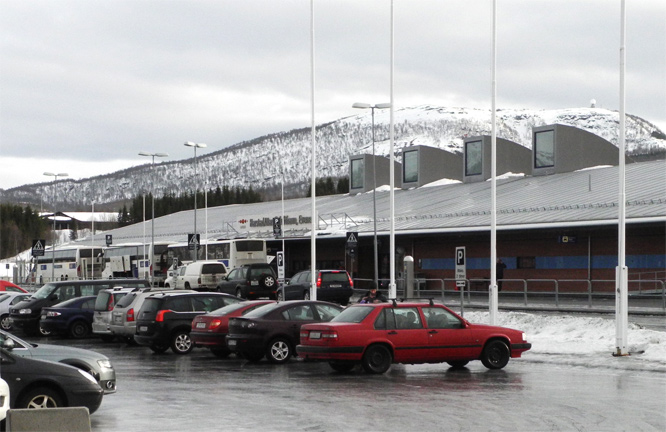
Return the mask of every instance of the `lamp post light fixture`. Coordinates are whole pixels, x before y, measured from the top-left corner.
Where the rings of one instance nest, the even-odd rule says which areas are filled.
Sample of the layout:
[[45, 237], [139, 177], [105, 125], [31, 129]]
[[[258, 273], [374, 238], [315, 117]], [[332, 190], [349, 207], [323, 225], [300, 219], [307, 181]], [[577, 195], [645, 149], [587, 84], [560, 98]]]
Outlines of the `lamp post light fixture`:
[[66, 177], [69, 175], [66, 173], [58, 173], [44, 172], [43, 175], [51, 177], [54, 177], [52, 196], [53, 202], [53, 242], [51, 250], [52, 254], [52, 263], [51, 282], [55, 281], [54, 269], [55, 271], [55, 259], [56, 237], [56, 220], [55, 197], [55, 185], [57, 181], [58, 177]]
[[[184, 143], [185, 146], [194, 148], [194, 174], [195, 180], [194, 203], [194, 232], [195, 238], [197, 233], [197, 201], [198, 187], [197, 180], [198, 182], [197, 171], [197, 163], [196, 148], [205, 148], [208, 146], [203, 143], [196, 143], [189, 141]], [[198, 243], [194, 248], [192, 254], [193, 262], [197, 261], [198, 247]]]
[[372, 150], [373, 158], [372, 162], [373, 180], [373, 212], [374, 234], [374, 282], [378, 287], [378, 252], [377, 229], [376, 200], [376, 187], [377, 189], [376, 181], [375, 158], [375, 138], [374, 115], [374, 109], [387, 109], [391, 107], [391, 103], [384, 103], [373, 105], [365, 103], [361, 103], [357, 102], [352, 105], [352, 108], [363, 109], [371, 109], [372, 129]]
[[155, 216], [154, 205], [154, 165], [155, 157], [166, 157], [170, 156], [166, 153], [151, 153], [142, 151], [138, 153], [141, 156], [147, 156], [152, 158], [151, 165], [151, 177], [153, 177], [151, 183], [151, 207], [152, 205], [151, 213], [151, 232], [150, 259], [150, 283], [152, 287], [154, 284], [154, 278], [153, 261], [155, 253], [154, 252], [155, 245], [154, 244], [154, 220]]

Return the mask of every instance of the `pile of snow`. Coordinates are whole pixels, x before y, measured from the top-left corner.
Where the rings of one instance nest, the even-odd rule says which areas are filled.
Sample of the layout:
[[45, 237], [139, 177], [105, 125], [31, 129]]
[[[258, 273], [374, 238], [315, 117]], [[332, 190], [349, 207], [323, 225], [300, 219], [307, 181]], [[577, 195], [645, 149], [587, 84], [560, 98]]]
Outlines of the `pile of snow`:
[[[600, 367], [633, 370], [645, 370], [666, 372], [666, 332], [645, 329], [638, 325], [630, 323], [627, 336], [629, 356], [615, 357], [611, 354], [616, 352], [616, 322], [612, 318], [538, 314], [514, 312], [500, 312], [497, 316], [497, 325], [524, 331], [527, 335], [528, 342], [532, 343], [532, 349], [523, 354], [523, 359], [529, 361], [591, 367]], [[472, 323], [489, 323], [489, 312], [465, 312], [465, 318]]]

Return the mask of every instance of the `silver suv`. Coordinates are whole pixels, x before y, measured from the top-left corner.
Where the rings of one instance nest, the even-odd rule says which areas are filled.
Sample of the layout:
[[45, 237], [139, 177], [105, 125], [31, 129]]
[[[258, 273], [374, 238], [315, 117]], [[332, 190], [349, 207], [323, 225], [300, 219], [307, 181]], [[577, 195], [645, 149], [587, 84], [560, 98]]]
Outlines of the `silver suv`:
[[[136, 331], [136, 318], [145, 298], [152, 293], [161, 292], [173, 292], [173, 289], [167, 289], [143, 288], [128, 293], [117, 302], [112, 310], [109, 325], [109, 329], [112, 335], [119, 339], [124, 341], [129, 344], [134, 344], [134, 335]], [[193, 292], [195, 291], [179, 290], [177, 292]]]
[[132, 292], [140, 290], [138, 288], [134, 288], [114, 287], [116, 288], [104, 289], [98, 293], [95, 303], [92, 327], [92, 332], [103, 340], [110, 341], [115, 338], [109, 327], [111, 321], [113, 308], [121, 298]]

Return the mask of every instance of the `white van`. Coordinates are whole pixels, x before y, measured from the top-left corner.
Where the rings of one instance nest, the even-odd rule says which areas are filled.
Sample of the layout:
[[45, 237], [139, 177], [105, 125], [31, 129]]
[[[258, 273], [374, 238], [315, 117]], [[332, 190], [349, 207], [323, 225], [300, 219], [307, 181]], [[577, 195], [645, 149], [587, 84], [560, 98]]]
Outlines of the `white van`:
[[222, 262], [214, 261], [197, 261], [182, 267], [174, 274], [169, 288], [178, 289], [190, 289], [200, 291], [214, 291], [219, 281], [223, 279], [227, 274], [227, 268]]

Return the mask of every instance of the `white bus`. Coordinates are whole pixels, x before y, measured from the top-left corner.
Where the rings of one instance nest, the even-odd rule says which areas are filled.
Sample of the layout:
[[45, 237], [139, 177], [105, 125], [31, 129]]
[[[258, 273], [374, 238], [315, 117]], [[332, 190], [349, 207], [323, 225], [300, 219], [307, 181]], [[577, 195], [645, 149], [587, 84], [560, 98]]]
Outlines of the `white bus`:
[[102, 275], [103, 278], [123, 278], [132, 277], [137, 278], [150, 279], [151, 269], [151, 263], [154, 271], [154, 278], [153, 285], [163, 285], [167, 273], [168, 243], [164, 242], [155, 242], [152, 258], [150, 252], [150, 244], [145, 244], [140, 243], [111, 246], [104, 249], [104, 258], [105, 266]]
[[[224, 263], [228, 270], [238, 267], [244, 264], [257, 263], [268, 263], [266, 242], [262, 239], [233, 239], [231, 240], [203, 240], [199, 248], [197, 256], [197, 260], [215, 260]], [[192, 261], [192, 252], [189, 248], [187, 242], [172, 244], [168, 246], [168, 262], [169, 268], [173, 267], [174, 261], [179, 265], [186, 264]]]
[[57, 247], [55, 251], [55, 257], [52, 249], [45, 250], [43, 256], [33, 257], [33, 265], [29, 277], [32, 283], [41, 284], [58, 280], [71, 280], [100, 278], [103, 270], [103, 249], [100, 247], [84, 246], [79, 245], [75, 246], [66, 246]]

